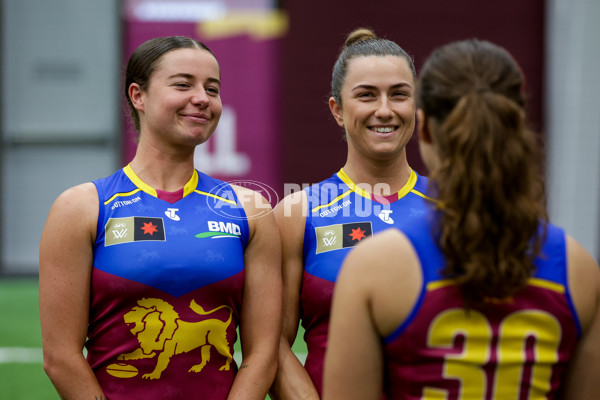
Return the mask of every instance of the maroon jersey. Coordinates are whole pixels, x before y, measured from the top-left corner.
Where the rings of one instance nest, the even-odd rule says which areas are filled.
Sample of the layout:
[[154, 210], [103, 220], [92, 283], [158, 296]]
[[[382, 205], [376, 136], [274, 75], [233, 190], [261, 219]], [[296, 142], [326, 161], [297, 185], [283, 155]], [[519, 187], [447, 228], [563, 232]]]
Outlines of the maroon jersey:
[[92, 274], [88, 339], [86, 345], [88, 361], [109, 400], [152, 399], [226, 399], [238, 370], [233, 356], [244, 282], [244, 252], [248, 239], [248, 227], [243, 210], [229, 185], [197, 172], [184, 188], [181, 199], [171, 202], [163, 200], [127, 167], [109, 177], [95, 182], [100, 197], [100, 208]]
[[454, 281], [442, 279], [438, 273], [443, 264], [441, 252], [432, 240], [429, 226], [425, 224], [403, 229], [419, 256], [424, 278], [424, 285], [416, 305], [409, 317], [385, 342], [385, 388], [387, 399], [420, 400], [440, 399], [455, 400], [512, 400], [553, 399], [557, 397], [566, 368], [580, 336], [579, 323], [571, 301], [567, 284], [566, 250], [565, 235], [560, 228], [548, 226], [548, 236], [540, 256], [536, 261], [537, 270], [524, 289], [511, 299], [487, 299], [485, 306], [465, 311], [460, 292]]

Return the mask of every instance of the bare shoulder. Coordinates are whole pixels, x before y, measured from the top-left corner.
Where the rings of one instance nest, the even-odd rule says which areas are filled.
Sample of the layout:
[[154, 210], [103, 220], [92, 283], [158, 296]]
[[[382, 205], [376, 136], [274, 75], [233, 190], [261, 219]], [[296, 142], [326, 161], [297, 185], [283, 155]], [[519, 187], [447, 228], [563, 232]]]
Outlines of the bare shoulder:
[[70, 188], [61, 193], [57, 198], [51, 208], [51, 213], [55, 213], [81, 217], [80, 218], [88, 216], [95, 220], [97, 218], [98, 212], [99, 202], [97, 190], [94, 184], [90, 182], [88, 182]]
[[278, 220], [292, 220], [296, 221], [301, 220], [305, 220], [307, 212], [307, 207], [308, 205], [306, 192], [304, 190], [300, 190], [287, 195], [275, 206], [275, 215]]
[[585, 331], [590, 324], [594, 314], [597, 312], [596, 308], [600, 298], [600, 269], [598, 264], [582, 245], [572, 237], [567, 236], [568, 276], [571, 295], [580, 318], [582, 327]]
[[276, 206], [274, 210], [274, 215], [283, 241], [286, 245], [290, 245], [300, 252], [304, 233], [304, 229], [307, 213], [307, 197], [305, 191], [301, 190], [290, 194], [283, 198]]
[[399, 229], [391, 228], [364, 240], [350, 252], [345, 261], [337, 283], [351, 285], [359, 291], [363, 291], [365, 296], [373, 306], [373, 319], [378, 331], [381, 336], [386, 336], [395, 330], [407, 317], [416, 303], [423, 281], [421, 270], [418, 257], [409, 239]]
[[231, 185], [237, 196], [239, 201], [245, 212], [249, 228], [251, 241], [255, 237], [255, 233], [258, 232], [263, 236], [273, 236], [277, 237], [278, 233], [273, 214], [273, 209], [270, 203], [264, 196], [257, 192], [248, 188], [236, 185]]
[[267, 199], [261, 194], [251, 189], [241, 186], [240, 185], [231, 185], [244, 209], [249, 217], [258, 217], [270, 213], [272, 209], [271, 205]]
[[[395, 228], [390, 228], [363, 240], [350, 254], [347, 258], [352, 258], [353, 262], [349, 263], [357, 266], [353, 268], [361, 268], [360, 265], [365, 265], [362, 268], [371, 270], [376, 269], [387, 269], [394, 265], [393, 260], [398, 260], [405, 259], [410, 256], [415, 254], [411, 243], [401, 231]], [[398, 268], [393, 269], [398, 271]]]
[[377, 289], [382, 284], [388, 288], [392, 282], [405, 279], [410, 279], [416, 270], [417, 257], [410, 242], [402, 232], [395, 228], [391, 228], [364, 239], [347, 255], [340, 276], [340, 280], [349, 275]]
[[40, 246], [40, 256], [49, 254], [53, 252], [58, 255], [67, 253], [71, 246], [76, 247], [85, 243], [92, 244], [96, 237], [96, 229], [99, 211], [99, 200], [95, 185], [90, 182], [75, 186], [66, 190], [58, 196], [51, 208], [43, 231]]

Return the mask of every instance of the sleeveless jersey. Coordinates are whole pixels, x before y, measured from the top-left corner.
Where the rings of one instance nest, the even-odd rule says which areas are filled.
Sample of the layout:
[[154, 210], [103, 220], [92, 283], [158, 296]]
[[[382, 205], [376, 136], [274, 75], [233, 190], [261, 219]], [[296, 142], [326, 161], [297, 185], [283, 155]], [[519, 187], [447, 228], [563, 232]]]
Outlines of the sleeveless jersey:
[[563, 379], [565, 368], [573, 353], [580, 334], [579, 323], [570, 297], [567, 280], [566, 242], [564, 230], [548, 224], [548, 234], [540, 256], [535, 261], [536, 271], [525, 288], [511, 299], [487, 299], [485, 307], [472, 308], [467, 313], [464, 309], [459, 289], [451, 279], [443, 279], [438, 272], [444, 265], [442, 253], [432, 238], [430, 222], [404, 227], [403, 231], [412, 243], [418, 255], [423, 273], [424, 284], [416, 305], [407, 319], [385, 342], [385, 388], [387, 399], [418, 400], [432, 399], [485, 400], [519, 399], [524, 400], [555, 399]]
[[172, 203], [159, 199], [155, 190], [146, 184], [128, 166], [109, 177], [95, 181], [100, 203], [93, 263], [87, 348], [87, 358], [106, 396], [112, 400], [163, 398], [174, 399], [226, 399], [238, 368], [232, 358], [239, 316], [244, 278], [244, 252], [248, 239], [248, 226], [244, 211], [233, 190], [228, 184], [196, 171], [183, 189], [183, 198]]
[[372, 195], [358, 187], [345, 173], [342, 169], [328, 179], [306, 189], [308, 205], [303, 247], [304, 265], [303, 280], [300, 298], [300, 311], [308, 352], [305, 367], [319, 393], [322, 393], [322, 378], [331, 304], [335, 281], [344, 259], [350, 250], [363, 239], [373, 234], [398, 225], [407, 223], [423, 214], [429, 201], [425, 194], [427, 189], [427, 179], [411, 171], [411, 175], [405, 186], [396, 194], [375, 200]]

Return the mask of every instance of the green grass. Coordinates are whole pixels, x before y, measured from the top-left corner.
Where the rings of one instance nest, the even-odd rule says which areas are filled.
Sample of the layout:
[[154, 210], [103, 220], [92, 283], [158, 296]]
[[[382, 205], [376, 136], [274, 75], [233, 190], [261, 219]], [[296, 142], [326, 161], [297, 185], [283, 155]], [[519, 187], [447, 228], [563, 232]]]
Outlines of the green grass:
[[[37, 280], [21, 278], [17, 279], [0, 279], [0, 322], [0, 347], [7, 348], [11, 347], [41, 349], [41, 336], [38, 312], [38, 287]], [[14, 400], [37, 399], [35, 400], [57, 399], [58, 397], [50, 381], [43, 371], [40, 352], [40, 361], [23, 363], [19, 362], [0, 362], [0, 383], [3, 398]]]
[[[50, 381], [43, 370], [41, 358], [41, 337], [38, 306], [38, 280], [31, 278], [5, 278], [0, 280], [0, 348], [24, 348], [39, 352], [39, 362], [5, 362], [0, 358], [0, 378], [1, 398], [13, 400], [36, 400], [59, 399]], [[301, 327], [293, 350], [298, 353], [306, 353], [306, 346], [303, 340], [303, 331]], [[241, 351], [238, 341], [234, 346], [235, 352], [240, 355]]]
[[0, 311], [0, 347], [41, 347], [41, 336], [39, 319], [38, 314], [38, 285], [36, 279], [0, 279]]

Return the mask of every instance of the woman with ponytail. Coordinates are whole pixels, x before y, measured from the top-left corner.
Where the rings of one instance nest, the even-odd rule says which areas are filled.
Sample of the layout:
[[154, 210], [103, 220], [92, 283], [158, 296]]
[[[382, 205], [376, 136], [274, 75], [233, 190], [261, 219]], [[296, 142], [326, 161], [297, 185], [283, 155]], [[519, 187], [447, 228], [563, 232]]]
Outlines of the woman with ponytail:
[[324, 380], [324, 399], [379, 399], [384, 392], [387, 399], [585, 399], [600, 398], [600, 273], [597, 262], [573, 239], [547, 220], [538, 148], [534, 134], [526, 128], [522, 72], [507, 50], [486, 41], [468, 40], [449, 44], [434, 51], [421, 71], [416, 94], [419, 143], [422, 156], [430, 172], [430, 187], [437, 201], [423, 217], [421, 224], [404, 225], [367, 239], [348, 256], [340, 273], [334, 296]]

